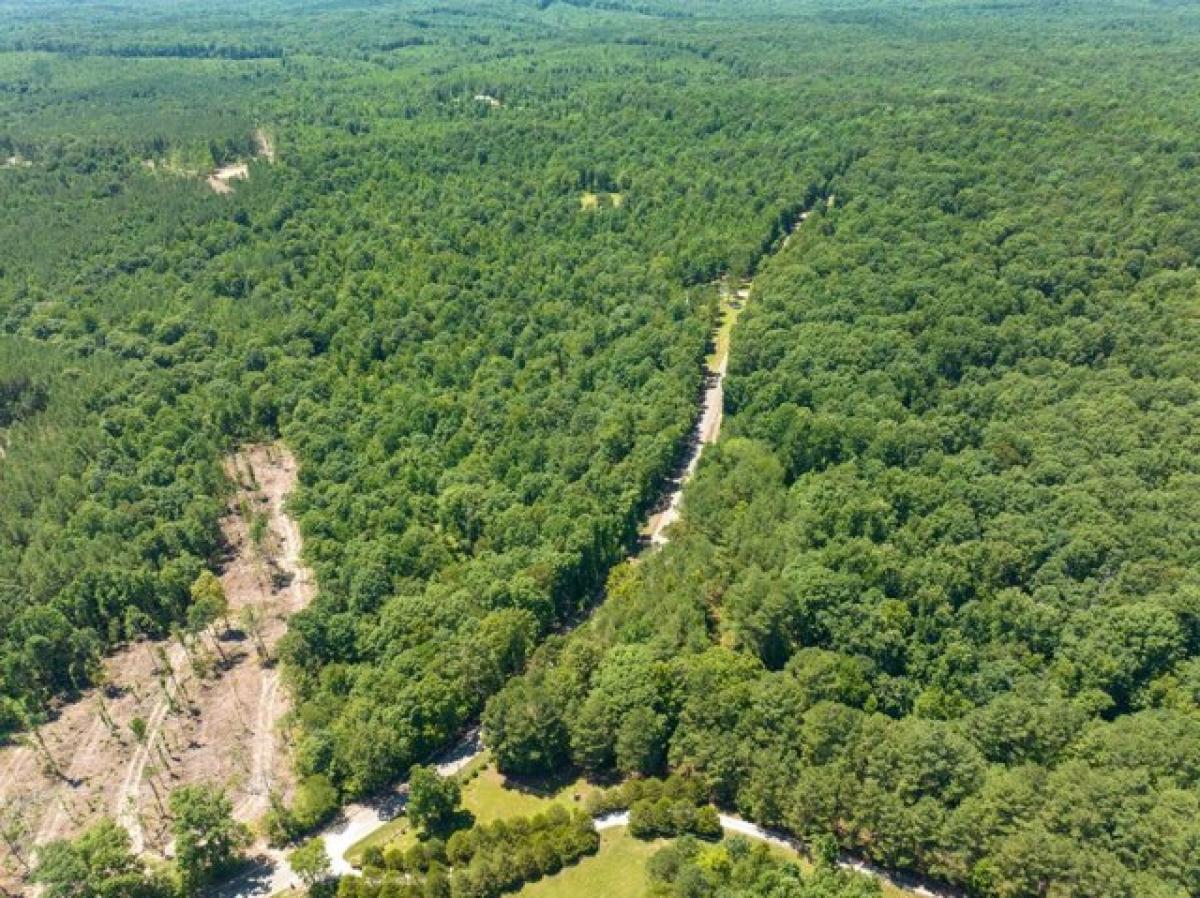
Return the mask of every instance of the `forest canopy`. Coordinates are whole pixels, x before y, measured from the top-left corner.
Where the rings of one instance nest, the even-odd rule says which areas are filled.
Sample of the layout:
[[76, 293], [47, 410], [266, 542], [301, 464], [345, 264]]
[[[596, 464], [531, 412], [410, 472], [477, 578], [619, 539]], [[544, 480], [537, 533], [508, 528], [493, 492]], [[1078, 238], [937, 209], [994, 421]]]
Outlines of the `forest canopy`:
[[[343, 799], [380, 789], [447, 744], [481, 713], [494, 754], [511, 773], [688, 774], [723, 808], [990, 896], [1181, 896], [1200, 892], [1200, 583], [1196, 576], [1200, 139], [1195, 128], [1200, 16], [1191, 4], [664, 0], [324, 3], [180, 2], [0, 2], [0, 733], [35, 723], [96, 680], [104, 653], [185, 624], [195, 578], [219, 563], [224, 454], [243, 441], [283, 439], [300, 460], [300, 485], [292, 500], [319, 597], [291, 622], [282, 661], [296, 704], [293, 738], [298, 775], [328, 777]], [[723, 436], [689, 487], [671, 546], [634, 566], [622, 564], [691, 431], [720, 278], [753, 276], [752, 297], [734, 333]], [[760, 879], [788, 879], [763, 859], [738, 860], [715, 888], [739, 895]], [[673, 894], [695, 858], [665, 859], [661, 891]], [[246, 175], [218, 194], [206, 180], [219, 167], [243, 163]]]

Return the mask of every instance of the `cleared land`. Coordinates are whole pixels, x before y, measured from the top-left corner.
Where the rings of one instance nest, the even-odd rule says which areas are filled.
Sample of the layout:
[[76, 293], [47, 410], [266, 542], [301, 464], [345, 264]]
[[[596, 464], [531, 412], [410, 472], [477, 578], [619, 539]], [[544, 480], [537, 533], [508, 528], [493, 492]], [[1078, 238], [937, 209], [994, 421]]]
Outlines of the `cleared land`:
[[620, 208], [625, 200], [623, 194], [618, 192], [584, 192], [580, 199], [581, 208], [585, 210], [605, 207]]
[[645, 842], [632, 837], [625, 827], [602, 831], [600, 849], [596, 855], [584, 858], [576, 865], [566, 868], [556, 875], [528, 885], [516, 894], [522, 898], [642, 898], [648, 891], [649, 882], [646, 872], [646, 862], [665, 842]]
[[[0, 805], [25, 834], [17, 843], [32, 847], [76, 832], [103, 815], [113, 815], [129, 828], [136, 846], [161, 854], [169, 838], [163, 808], [168, 793], [181, 785], [202, 780], [227, 786], [240, 819], [254, 822], [266, 809], [269, 788], [286, 793], [290, 787], [289, 763], [276, 729], [289, 704], [269, 655], [285, 631], [287, 618], [310, 600], [313, 591], [308, 572], [299, 565], [300, 535], [283, 507], [296, 479], [296, 461], [280, 446], [248, 446], [228, 461], [227, 471], [237, 486], [222, 526], [229, 551], [220, 578], [230, 604], [229, 622], [236, 627], [244, 608], [254, 607], [261, 621], [257, 635], [231, 628], [217, 634], [217, 645], [229, 661], [223, 665], [210, 637], [197, 638], [187, 651], [175, 641], [136, 643], [105, 662], [107, 685], [68, 705], [25, 744], [0, 749]], [[18, 890], [29, 852], [14, 858], [8, 847], [0, 847], [7, 888]], [[145, 724], [142, 739], [133, 733], [139, 719]]]
[[[489, 756], [485, 754], [468, 765], [459, 775], [463, 783], [462, 805], [481, 823], [518, 816], [530, 816], [544, 810], [549, 804], [557, 803], [570, 808], [581, 807], [588, 794], [597, 788], [581, 779], [559, 784], [522, 784], [509, 780], [497, 771]], [[405, 815], [401, 815], [378, 829], [345, 851], [345, 859], [357, 867], [361, 862], [363, 852], [371, 846], [408, 848], [417, 838]]]
[[232, 192], [231, 180], [246, 180], [249, 176], [249, 167], [247, 162], [237, 162], [219, 168], [207, 178], [207, 183], [212, 190], [219, 194], [228, 194]]

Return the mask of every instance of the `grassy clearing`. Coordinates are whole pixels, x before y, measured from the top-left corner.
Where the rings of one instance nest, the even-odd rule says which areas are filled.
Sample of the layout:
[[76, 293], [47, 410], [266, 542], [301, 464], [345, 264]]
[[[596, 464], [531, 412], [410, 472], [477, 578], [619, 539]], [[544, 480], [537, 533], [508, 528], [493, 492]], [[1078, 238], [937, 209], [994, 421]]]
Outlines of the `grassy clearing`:
[[[603, 830], [599, 852], [554, 876], [530, 884], [517, 894], [518, 898], [644, 898], [648, 890], [645, 867], [648, 860], [666, 841], [647, 842], [633, 838], [624, 827]], [[589, 793], [599, 788], [583, 780], [517, 784], [502, 776], [488, 756], [484, 755], [458, 774], [463, 783], [463, 805], [480, 822], [538, 814], [554, 803], [570, 808], [582, 807]], [[344, 855], [351, 864], [360, 865], [363, 851], [370, 846], [409, 848], [418, 839], [404, 815], [352, 846]], [[772, 853], [799, 864], [806, 873], [812, 870], [811, 862], [789, 849], [772, 845]], [[913, 898], [912, 894], [884, 884], [882, 898]]]
[[498, 772], [493, 764], [489, 763], [464, 787], [463, 805], [480, 822], [488, 822], [508, 817], [533, 815], [545, 810], [550, 804], [557, 803], [569, 808], [582, 808], [587, 795], [597, 788], [582, 779], [560, 782], [517, 784], [507, 779]]
[[649, 891], [645, 863], [665, 842], [648, 842], [634, 839], [624, 827], [602, 831], [599, 852], [562, 871], [554, 876], [530, 884], [517, 893], [518, 898], [642, 898]]
[[623, 193], [613, 192], [603, 192], [599, 193], [589, 192], [584, 192], [580, 199], [581, 208], [585, 210], [596, 209], [604, 207], [620, 208], [624, 201]]
[[714, 349], [706, 359], [707, 366], [714, 371], [719, 367], [721, 360], [727, 356], [729, 349], [732, 332], [738, 318], [746, 306], [746, 298], [737, 296], [737, 291], [744, 289], [740, 284], [731, 284], [727, 289], [723, 287], [720, 291], [718, 311], [718, 323], [713, 336]]
[[[664, 840], [649, 842], [639, 840], [630, 835], [626, 827], [603, 830], [598, 853], [555, 875], [528, 885], [516, 894], [517, 898], [645, 898], [650, 889], [645, 867], [651, 856], [668, 842]], [[813, 871], [812, 863], [792, 851], [778, 846], [771, 846], [772, 853], [798, 864], [806, 874]], [[882, 889], [882, 898], [915, 898], [912, 894], [885, 884]]]
[[[530, 816], [545, 810], [553, 802], [569, 808], [581, 807], [588, 794], [596, 788], [584, 780], [517, 783], [507, 779], [498, 772], [486, 754], [461, 772], [463, 806], [481, 823], [517, 816]], [[416, 842], [417, 834], [410, 826], [407, 818], [403, 814], [348, 848], [345, 859], [355, 866], [361, 864], [363, 852], [370, 846], [407, 848]]]

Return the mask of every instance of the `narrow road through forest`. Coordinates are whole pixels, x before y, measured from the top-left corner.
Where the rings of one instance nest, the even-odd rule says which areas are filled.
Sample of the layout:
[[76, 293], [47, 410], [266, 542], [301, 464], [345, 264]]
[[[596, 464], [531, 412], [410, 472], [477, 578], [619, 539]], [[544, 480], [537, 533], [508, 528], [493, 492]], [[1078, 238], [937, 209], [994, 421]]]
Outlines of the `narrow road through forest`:
[[[723, 388], [728, 365], [729, 343], [727, 330], [724, 339], [714, 334], [715, 351], [706, 364], [703, 398], [682, 462], [643, 530], [643, 553], [656, 551], [670, 541], [669, 527], [679, 519], [684, 488], [696, 470], [705, 447], [718, 441], [723, 415]], [[348, 849], [402, 813], [407, 795], [406, 783], [371, 801], [347, 805], [334, 823], [318, 834], [324, 841], [334, 875], [352, 875], [359, 872], [344, 859]], [[251, 871], [218, 891], [217, 898], [265, 898], [299, 885], [299, 878], [291, 871], [283, 851], [265, 848]], [[924, 898], [959, 898], [960, 893], [925, 880], [893, 874], [855, 857], [845, 856], [839, 860], [839, 866], [869, 875]], [[485, 751], [476, 728], [434, 761], [436, 767], [443, 776], [455, 775]], [[800, 852], [804, 847], [795, 839], [732, 815], [720, 814], [722, 829]], [[722, 314], [733, 315], [749, 297], [753, 285], [747, 282], [735, 288], [727, 279], [720, 282]], [[627, 811], [596, 818], [597, 830], [628, 825]], [[807, 218], [807, 212], [796, 221], [796, 228]], [[789, 233], [784, 246], [792, 239]]]
[[[706, 366], [703, 399], [677, 475], [671, 479], [657, 508], [662, 509], [651, 515], [643, 532], [645, 552], [657, 551], [669, 541], [668, 527], [678, 519], [684, 487], [693, 475], [706, 446], [716, 442], [719, 436], [723, 409], [723, 386], [728, 360], [728, 341], [718, 341], [716, 353]], [[317, 835], [324, 839], [334, 875], [348, 875], [357, 871], [343, 858], [346, 850], [394, 818], [403, 810], [407, 792], [406, 782], [372, 800], [346, 806], [336, 821]], [[284, 852], [263, 847], [252, 867], [247, 873], [214, 892], [216, 898], [265, 898], [299, 884], [299, 880], [291, 870]], [[477, 729], [473, 731], [434, 762], [441, 775], [450, 775], [459, 771], [484, 751]], [[722, 281], [719, 288], [722, 292], [722, 306], [726, 307], [733, 294], [728, 282]], [[744, 297], [750, 285], [737, 292]]]

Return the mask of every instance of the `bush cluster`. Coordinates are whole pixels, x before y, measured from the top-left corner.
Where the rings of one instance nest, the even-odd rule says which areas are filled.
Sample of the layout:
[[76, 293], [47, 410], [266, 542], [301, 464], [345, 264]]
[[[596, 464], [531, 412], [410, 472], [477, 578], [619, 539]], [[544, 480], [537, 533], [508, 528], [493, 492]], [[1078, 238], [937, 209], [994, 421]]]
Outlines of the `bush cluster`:
[[339, 886], [338, 898], [489, 898], [518, 890], [525, 884], [554, 873], [599, 849], [599, 837], [589, 816], [555, 805], [541, 815], [500, 820], [456, 832], [445, 843], [434, 838], [405, 849], [369, 852], [366, 858], [366, 876], [345, 878]]
[[663, 798], [656, 800], [643, 799], [635, 803], [630, 810], [629, 831], [638, 839], [649, 839], [678, 836], [688, 834], [710, 840], [719, 840], [723, 832], [716, 808], [711, 805], [698, 806], [691, 801]]
[[620, 811], [628, 810], [641, 801], [655, 802], [661, 799], [676, 801], [685, 801], [693, 805], [699, 805], [706, 800], [703, 782], [677, 773], [665, 779], [653, 778], [631, 779], [613, 788], [595, 792], [588, 796], [585, 807], [589, 813], [597, 817]]

